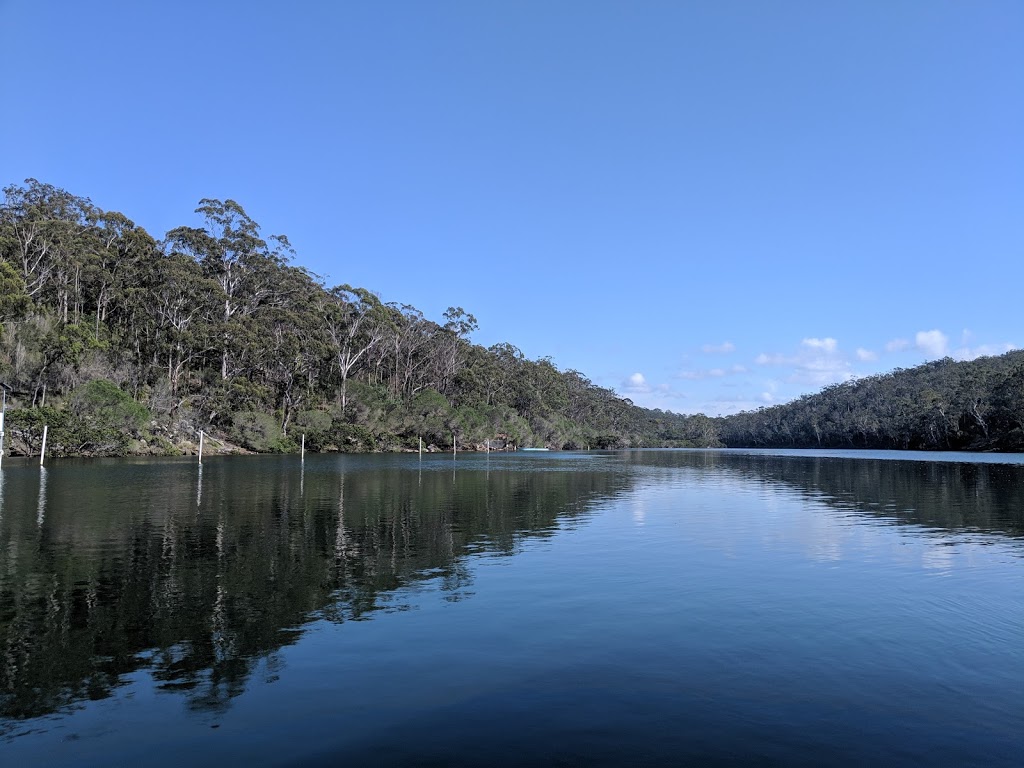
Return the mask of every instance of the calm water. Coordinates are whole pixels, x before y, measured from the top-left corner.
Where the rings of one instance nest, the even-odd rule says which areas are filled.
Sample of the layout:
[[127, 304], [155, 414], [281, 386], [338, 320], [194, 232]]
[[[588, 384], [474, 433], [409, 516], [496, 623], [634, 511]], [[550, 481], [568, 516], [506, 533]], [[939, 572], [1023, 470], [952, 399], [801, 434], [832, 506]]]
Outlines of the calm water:
[[29, 463], [5, 460], [0, 489], [0, 765], [473, 765], [882, 764], [1018, 766], [1024, 762], [1024, 458], [826, 452], [650, 451], [621, 453], [460, 456], [330, 456], [213, 458], [200, 470], [188, 460], [56, 461], [42, 473]]

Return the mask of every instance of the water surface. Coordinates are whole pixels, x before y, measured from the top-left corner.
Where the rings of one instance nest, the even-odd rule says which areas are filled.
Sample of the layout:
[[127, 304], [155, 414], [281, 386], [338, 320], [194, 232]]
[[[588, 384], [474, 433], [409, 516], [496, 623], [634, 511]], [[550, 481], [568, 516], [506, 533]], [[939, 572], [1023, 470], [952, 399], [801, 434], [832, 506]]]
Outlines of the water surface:
[[713, 764], [820, 764], [1019, 765], [1024, 749], [1024, 464], [1019, 456], [976, 462], [973, 456], [827, 452], [639, 451], [615, 453], [464, 456], [223, 457], [206, 461], [135, 459], [55, 462], [46, 469], [7, 460], [0, 480], [0, 761], [18, 765], [213, 764], [242, 759], [252, 765]]

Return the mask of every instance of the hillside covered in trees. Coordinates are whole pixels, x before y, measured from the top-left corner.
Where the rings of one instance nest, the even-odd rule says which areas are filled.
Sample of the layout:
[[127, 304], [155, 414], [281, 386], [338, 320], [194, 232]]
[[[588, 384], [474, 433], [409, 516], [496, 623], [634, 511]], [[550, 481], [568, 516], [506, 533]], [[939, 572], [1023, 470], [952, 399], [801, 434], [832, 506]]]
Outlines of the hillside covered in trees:
[[236, 201], [205, 199], [198, 205], [203, 227], [177, 226], [158, 240], [121, 213], [104, 211], [87, 199], [32, 179], [6, 188], [0, 212], [0, 382], [8, 393], [7, 453], [37, 452], [44, 424], [49, 426], [49, 449], [56, 455], [170, 454], [194, 450], [198, 429], [220, 438], [212, 445], [260, 452], [297, 450], [300, 434], [311, 450], [410, 450], [420, 444], [449, 449], [454, 438], [461, 448], [530, 446], [558, 448], [683, 447], [838, 447], [920, 449], [1024, 450], [1024, 351], [959, 363], [949, 359], [835, 385], [792, 402], [726, 417], [688, 416], [640, 408], [573, 370], [561, 371], [547, 358], [529, 360], [510, 342], [485, 348], [469, 341], [478, 324], [471, 313], [454, 306], [437, 322], [410, 305], [383, 302], [368, 288], [329, 285], [293, 262], [295, 255], [285, 236], [266, 236]]
[[947, 450], [1024, 451], [1024, 351], [1013, 351], [1003, 355], [959, 362], [946, 358], [909, 369], [902, 369], [827, 387], [822, 391], [785, 404], [714, 420], [720, 442], [730, 447], [812, 447]]
[[[468, 340], [478, 323], [461, 307], [450, 308], [440, 323], [405, 304], [383, 303], [367, 288], [328, 285], [292, 261], [294, 254], [286, 236], [267, 237], [236, 201], [205, 199], [199, 204], [203, 227], [179, 226], [158, 240], [121, 213], [101, 210], [88, 199], [32, 179], [6, 188], [0, 216], [0, 380], [9, 392], [8, 451], [37, 451], [43, 424], [49, 424], [50, 446], [57, 455], [167, 453], [191, 449], [199, 428], [253, 452], [296, 450], [301, 433], [312, 450], [402, 450], [423, 444], [450, 447], [454, 436], [461, 447], [543, 446], [565, 448], [695, 444], [688, 436], [690, 418], [635, 407], [576, 371], [560, 371], [549, 359], [529, 360], [511, 343], [484, 348]], [[706, 443], [706, 429], [695, 438]]]

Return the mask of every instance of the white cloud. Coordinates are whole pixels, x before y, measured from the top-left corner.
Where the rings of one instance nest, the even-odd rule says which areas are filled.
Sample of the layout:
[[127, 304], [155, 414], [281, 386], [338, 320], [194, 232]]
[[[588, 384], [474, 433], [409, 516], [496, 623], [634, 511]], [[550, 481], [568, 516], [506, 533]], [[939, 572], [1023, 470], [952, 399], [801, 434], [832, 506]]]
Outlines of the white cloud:
[[642, 394], [651, 392], [652, 388], [648, 383], [644, 375], [640, 371], [630, 375], [622, 384], [622, 390], [627, 393], [634, 394]]
[[676, 374], [676, 378], [691, 381], [699, 381], [711, 378], [720, 378], [732, 375], [746, 373], [747, 369], [744, 366], [736, 364], [728, 368], [717, 368], [697, 370], [684, 370]]
[[802, 361], [795, 369], [789, 380], [795, 383], [806, 383], [818, 388], [828, 385], [852, 380], [856, 377], [850, 369], [850, 365], [848, 361], [840, 357], [832, 356], [819, 356]]
[[631, 389], [622, 386], [619, 391], [621, 396], [629, 398], [637, 405], [646, 408], [659, 409], [667, 411], [682, 412], [681, 405], [682, 401], [690, 398], [689, 394], [671, 389], [669, 384], [660, 384], [652, 386], [645, 380], [644, 384], [638, 389]]
[[972, 360], [984, 356], [991, 356], [1000, 355], [1019, 348], [1011, 343], [1004, 343], [1002, 344], [985, 344], [972, 348], [966, 346], [956, 349], [951, 355], [958, 360]]
[[837, 340], [831, 337], [820, 338], [814, 337], [806, 337], [800, 343], [800, 347], [794, 355], [760, 353], [754, 363], [763, 366], [790, 367], [792, 371], [787, 380], [793, 383], [805, 384], [817, 388], [830, 384], [847, 381], [855, 377], [846, 358], [839, 350]]
[[778, 366], [796, 364], [799, 360], [799, 358], [787, 356], [778, 353], [770, 355], [761, 352], [755, 359], [755, 363], [759, 365], [767, 365]]
[[679, 385], [691, 394], [686, 412], [724, 415], [755, 409], [788, 401], [801, 394], [818, 392], [824, 386], [848, 382], [886, 367], [877, 363], [887, 353], [902, 353], [908, 358], [913, 354], [919, 362], [923, 354], [929, 359], [950, 355], [959, 360], [967, 360], [988, 355], [999, 355], [1024, 346], [1008, 342], [994, 343], [977, 337], [967, 329], [951, 340], [938, 328], [892, 339], [884, 344], [875, 342], [872, 347], [842, 348], [834, 337], [796, 337], [789, 347], [777, 352], [763, 352], [745, 365], [730, 365], [681, 371], [675, 377], [694, 384]]
[[948, 337], [938, 329], [927, 331], [918, 331], [915, 337], [915, 347], [924, 352], [930, 357], [938, 358], [945, 357], [948, 353]]
[[707, 354], [727, 354], [733, 352], [736, 348], [734, 344], [730, 341], [726, 341], [721, 344], [716, 345], [712, 344], [706, 344], [702, 346], [702, 351]]
[[[885, 345], [886, 352], [901, 352], [911, 348], [924, 353], [928, 360], [950, 356], [958, 360], [971, 360], [983, 356], [999, 355], [1020, 348], [1017, 344], [1008, 342], [1000, 343], [988, 343], [971, 346], [976, 336], [970, 329], [963, 329], [960, 335], [959, 345], [955, 350], [950, 347], [950, 338], [939, 329], [916, 332], [913, 342], [903, 338], [897, 338], [890, 341]], [[875, 357], [864, 357], [861, 353], [874, 354], [867, 350], [857, 349], [858, 359], [865, 361], [877, 359]]]
[[815, 338], [806, 338], [801, 341], [802, 345], [809, 348], [822, 350], [830, 353], [836, 351], [837, 347], [837, 342], [835, 338], [827, 337], [823, 339]]
[[1016, 345], [1008, 342], [993, 344], [983, 344], [972, 347], [975, 335], [968, 329], [963, 329], [960, 341], [960, 346], [952, 352], [952, 357], [958, 360], [972, 360], [979, 357], [1000, 355], [1020, 348]]
[[777, 392], [778, 384], [773, 380], [764, 381], [764, 390], [759, 393], [730, 396], [722, 395], [699, 403], [694, 403], [694, 407], [686, 410], [691, 413], [702, 412], [709, 415], [726, 415], [746, 411], [752, 411], [766, 406], [778, 402]]

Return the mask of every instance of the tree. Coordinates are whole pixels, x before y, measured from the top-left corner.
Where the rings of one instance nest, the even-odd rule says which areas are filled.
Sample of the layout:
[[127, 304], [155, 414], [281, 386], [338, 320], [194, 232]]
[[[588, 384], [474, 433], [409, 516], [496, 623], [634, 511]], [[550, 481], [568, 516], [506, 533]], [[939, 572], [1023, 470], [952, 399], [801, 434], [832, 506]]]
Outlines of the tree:
[[6, 262], [0, 260], [0, 323], [21, 318], [26, 314], [31, 306], [31, 299], [26, 290], [24, 281], [15, 268]]
[[260, 237], [258, 224], [247, 215], [241, 205], [232, 200], [203, 199], [195, 212], [204, 215], [207, 228], [180, 227], [167, 233], [168, 244], [195, 258], [220, 288], [221, 379], [227, 379], [231, 373], [231, 322], [237, 315], [250, 316], [274, 294], [274, 277], [292, 250], [285, 236], [274, 236], [275, 248], [269, 248], [267, 242]]
[[461, 307], [449, 307], [444, 314], [446, 322], [439, 337], [440, 350], [438, 356], [440, 367], [438, 379], [440, 391], [444, 394], [450, 394], [456, 376], [465, 360], [469, 334], [478, 329], [476, 318]]
[[383, 336], [381, 325], [383, 308], [378, 298], [367, 290], [341, 285], [332, 289], [322, 308], [324, 323], [341, 381], [340, 393], [342, 413], [347, 406], [347, 384], [350, 373], [363, 356], [379, 344]]

